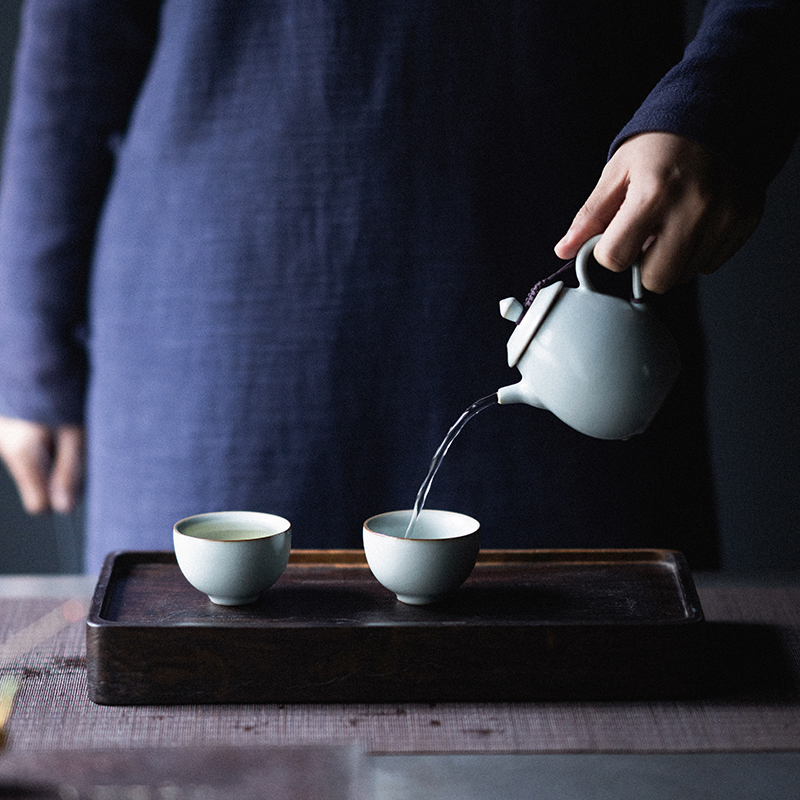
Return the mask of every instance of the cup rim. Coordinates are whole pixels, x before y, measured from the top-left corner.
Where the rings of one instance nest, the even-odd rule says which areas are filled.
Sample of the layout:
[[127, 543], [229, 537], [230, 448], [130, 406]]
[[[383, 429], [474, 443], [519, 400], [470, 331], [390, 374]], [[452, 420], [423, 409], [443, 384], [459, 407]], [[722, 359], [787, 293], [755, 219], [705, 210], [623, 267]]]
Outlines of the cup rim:
[[434, 538], [396, 536], [371, 529], [368, 525], [377, 518], [396, 514], [413, 513], [413, 509], [403, 509], [375, 514], [365, 520], [363, 524], [363, 530], [371, 535], [404, 541], [427, 542], [445, 542], [480, 534], [480, 521], [468, 514], [444, 509], [429, 509], [425, 508], [419, 513], [424, 514], [445, 514], [469, 520], [475, 524], [475, 528], [466, 532], [450, 536]]
[[[288, 533], [291, 529], [291, 523], [287, 518], [268, 512], [231, 510], [227, 511], [204, 512], [185, 517], [173, 524], [173, 535], [182, 536], [192, 540], [225, 543], [250, 542], [270, 538]], [[180, 529], [181, 525], [197, 523], [203, 521], [213, 522], [215, 517], [221, 521], [231, 517], [258, 519], [264, 520], [268, 518], [274, 521], [278, 526], [278, 530], [263, 531], [257, 532], [250, 536], [231, 539], [202, 536]]]

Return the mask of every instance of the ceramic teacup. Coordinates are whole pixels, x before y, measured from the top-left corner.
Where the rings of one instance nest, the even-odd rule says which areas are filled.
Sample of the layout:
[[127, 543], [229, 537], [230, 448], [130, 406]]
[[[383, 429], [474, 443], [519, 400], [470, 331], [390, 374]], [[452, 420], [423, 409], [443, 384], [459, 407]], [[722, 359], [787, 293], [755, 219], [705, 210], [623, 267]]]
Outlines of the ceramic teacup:
[[474, 518], [455, 512], [423, 509], [412, 530], [410, 539], [404, 537], [412, 514], [410, 510], [383, 513], [366, 520], [363, 526], [363, 544], [369, 566], [376, 579], [403, 603], [420, 605], [432, 603], [458, 588], [471, 574], [480, 549], [479, 522]]
[[220, 605], [242, 605], [254, 602], [260, 595], [277, 581], [287, 566], [291, 543], [291, 527], [289, 521], [282, 517], [267, 513], [240, 511], [226, 511], [200, 514], [176, 522], [173, 529], [173, 543], [178, 564], [184, 576], [198, 590], [208, 595], [211, 601]]

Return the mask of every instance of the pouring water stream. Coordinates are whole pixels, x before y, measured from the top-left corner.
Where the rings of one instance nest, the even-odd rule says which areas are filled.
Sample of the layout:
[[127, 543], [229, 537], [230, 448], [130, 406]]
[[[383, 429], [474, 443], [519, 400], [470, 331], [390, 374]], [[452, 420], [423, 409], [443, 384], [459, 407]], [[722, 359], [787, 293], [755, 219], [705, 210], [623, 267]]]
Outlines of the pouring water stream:
[[450, 429], [434, 455], [427, 475], [420, 487], [414, 505], [411, 518], [403, 538], [408, 538], [412, 532], [421, 511], [424, 505], [436, 473], [452, 443], [467, 422], [483, 410], [498, 402], [498, 395], [494, 393], [475, 402], [461, 415]]

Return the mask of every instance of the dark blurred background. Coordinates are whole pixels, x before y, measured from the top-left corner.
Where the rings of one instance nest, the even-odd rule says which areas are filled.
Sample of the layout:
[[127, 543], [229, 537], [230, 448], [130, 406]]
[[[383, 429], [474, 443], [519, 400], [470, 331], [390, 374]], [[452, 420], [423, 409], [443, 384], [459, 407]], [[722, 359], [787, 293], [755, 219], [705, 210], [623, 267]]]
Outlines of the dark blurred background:
[[[701, 280], [701, 299], [709, 370], [708, 407], [724, 569], [734, 571], [800, 569], [800, 330], [800, 147], [795, 148], [794, 154], [772, 186], [763, 223], [749, 242], [723, 270]], [[80, 512], [70, 517], [29, 518], [20, 507], [15, 488], [0, 467], [0, 574], [80, 572], [81, 528]], [[20, 0], [0, 0], [0, 131], [4, 128], [11, 65], [17, 35]], [[702, 9], [702, 0], [687, 0], [687, 36], [693, 32]]]

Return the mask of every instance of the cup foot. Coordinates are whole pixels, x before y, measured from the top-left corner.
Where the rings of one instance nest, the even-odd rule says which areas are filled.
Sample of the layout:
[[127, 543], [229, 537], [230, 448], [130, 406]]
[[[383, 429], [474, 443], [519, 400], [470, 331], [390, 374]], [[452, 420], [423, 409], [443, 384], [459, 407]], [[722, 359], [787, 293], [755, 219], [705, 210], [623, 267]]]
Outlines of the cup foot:
[[403, 603], [413, 605], [424, 605], [433, 603], [439, 601], [444, 595], [413, 595], [396, 594], [397, 600]]
[[249, 604], [254, 602], [258, 599], [259, 595], [255, 595], [241, 598], [237, 597], [221, 597], [208, 595], [209, 598], [214, 604], [226, 606], [236, 606]]

